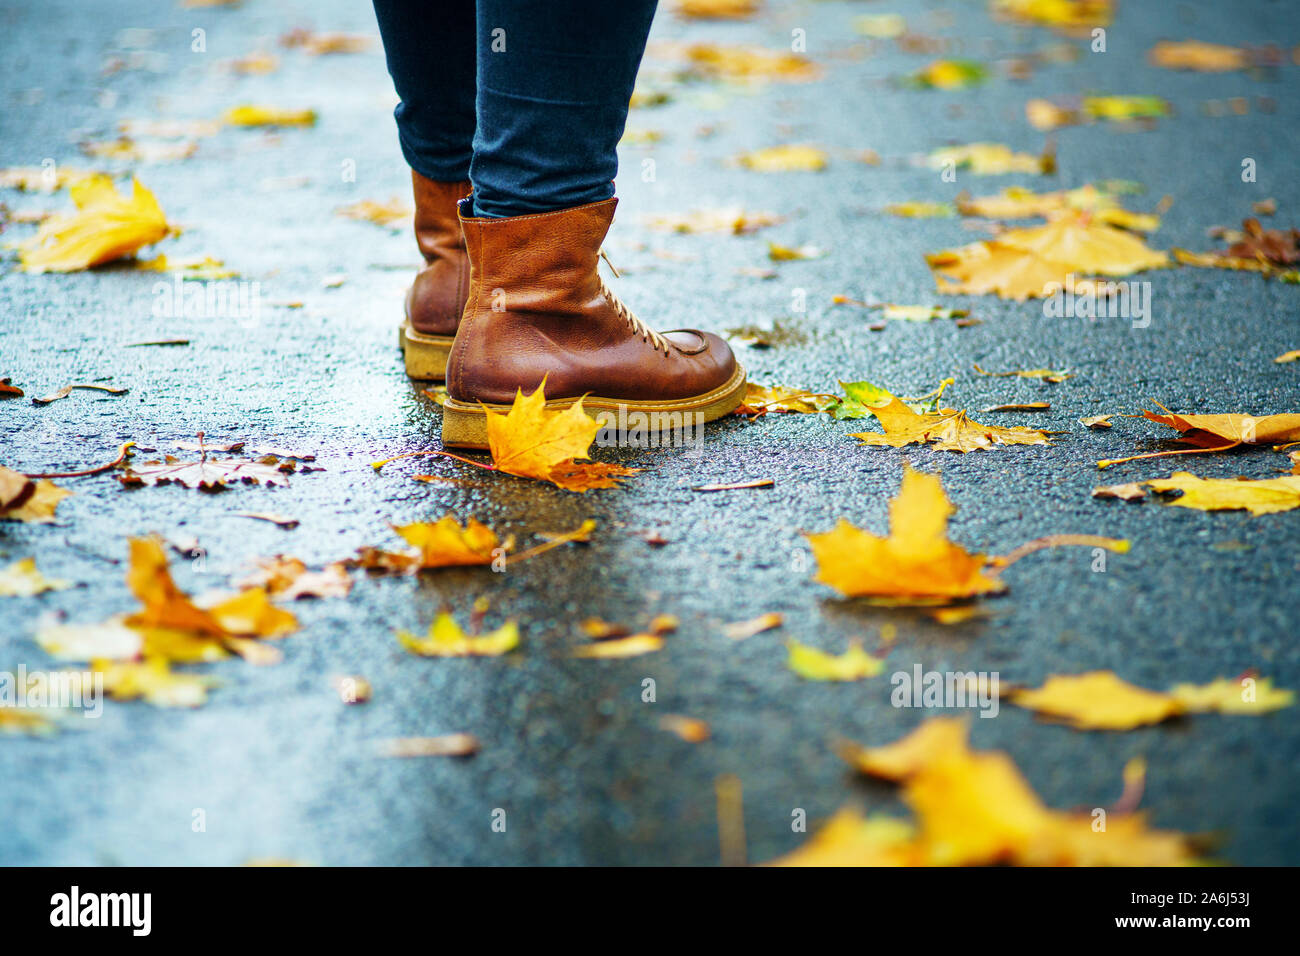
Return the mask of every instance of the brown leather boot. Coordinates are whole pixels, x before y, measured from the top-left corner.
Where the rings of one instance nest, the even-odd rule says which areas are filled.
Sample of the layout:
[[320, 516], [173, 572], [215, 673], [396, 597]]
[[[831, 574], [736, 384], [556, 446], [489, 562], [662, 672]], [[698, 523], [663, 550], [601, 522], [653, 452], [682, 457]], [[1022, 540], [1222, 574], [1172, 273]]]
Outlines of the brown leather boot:
[[659, 334], [646, 327], [606, 286], [596, 270], [601, 247], [612, 220], [616, 198], [556, 212], [498, 219], [467, 218], [467, 203], [461, 203], [461, 224], [466, 238], [470, 264], [470, 294], [448, 363], [442, 439], [446, 446], [487, 448], [486, 409], [505, 413], [520, 389], [530, 394], [544, 381], [547, 406], [563, 407], [582, 397], [584, 408], [615, 426], [630, 419], [642, 433], [697, 426], [731, 412], [743, 399], [746, 377], [727, 344], [716, 335], [688, 329]]
[[415, 204], [414, 227], [417, 243], [426, 263], [406, 295], [405, 318], [399, 330], [399, 343], [404, 353], [406, 373], [412, 378], [424, 380], [444, 379], [448, 357], [469, 289], [469, 264], [457, 211], [457, 202], [470, 194], [470, 182], [436, 182], [412, 171]]

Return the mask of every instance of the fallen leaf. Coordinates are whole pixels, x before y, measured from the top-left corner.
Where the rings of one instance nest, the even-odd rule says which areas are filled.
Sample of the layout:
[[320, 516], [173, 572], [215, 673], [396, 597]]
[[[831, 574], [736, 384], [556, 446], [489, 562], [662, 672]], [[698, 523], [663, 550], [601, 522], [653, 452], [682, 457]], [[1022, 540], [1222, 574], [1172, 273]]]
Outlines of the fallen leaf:
[[673, 9], [678, 16], [690, 19], [725, 19], [729, 20], [748, 19], [758, 12], [760, 5], [759, 0], [674, 0]]
[[1082, 108], [1085, 114], [1096, 119], [1119, 121], [1135, 119], [1152, 119], [1170, 114], [1170, 108], [1168, 102], [1157, 96], [1090, 96], [1084, 98]]
[[64, 624], [49, 619], [39, 622], [35, 637], [36, 643], [48, 654], [58, 660], [86, 662], [96, 659], [127, 660], [137, 658], [144, 647], [141, 632], [126, 625], [124, 616], [117, 616], [104, 621], [91, 624]]
[[311, 55], [320, 55], [364, 52], [373, 46], [373, 38], [367, 35], [336, 32], [317, 33], [307, 29], [298, 28], [290, 31], [281, 37], [279, 41], [282, 47], [299, 49]]
[[742, 490], [771, 487], [775, 486], [775, 481], [771, 479], [758, 479], [754, 480], [709, 484], [693, 486], [691, 490], [698, 492], [713, 492], [733, 490]]
[[586, 459], [591, 445], [600, 429], [599, 423], [584, 411], [581, 399], [562, 409], [546, 408], [543, 381], [532, 394], [525, 396], [520, 388], [509, 412], [504, 415], [491, 411], [487, 412], [487, 432], [490, 451], [495, 467], [500, 471], [521, 477], [550, 482], [566, 490], [582, 493], [590, 489], [617, 487], [618, 480], [635, 474], [639, 470], [609, 463], [578, 463], [575, 459]]
[[72, 583], [65, 580], [47, 578], [37, 570], [35, 557], [18, 560], [6, 567], [0, 567], [0, 597], [29, 597], [50, 591], [62, 590], [72, 587]]
[[906, 33], [907, 28], [905, 18], [898, 14], [866, 14], [855, 17], [853, 21], [853, 27], [856, 32], [871, 37], [882, 39], [890, 39], [898, 37]]
[[799, 247], [788, 247], [768, 242], [768, 257], [773, 261], [804, 261], [823, 257], [826, 253], [816, 246], [806, 245]]
[[434, 619], [425, 638], [419, 638], [404, 630], [397, 631], [398, 640], [407, 651], [420, 656], [440, 657], [500, 656], [518, 647], [520, 637], [517, 622], [509, 619], [499, 629], [484, 635], [467, 635], [448, 612], [442, 610]]
[[276, 525], [287, 530], [291, 530], [299, 526], [300, 521], [286, 516], [273, 513], [241, 512], [231, 512], [232, 516], [248, 518], [268, 522]]
[[574, 657], [593, 659], [614, 659], [636, 657], [662, 649], [665, 643], [663, 636], [652, 634], [637, 634], [625, 637], [607, 639], [594, 643], [575, 647], [572, 652]]
[[711, 735], [711, 729], [708, 723], [699, 719], [676, 714], [668, 714], [661, 717], [659, 721], [660, 728], [674, 734], [684, 741], [690, 743], [698, 743], [708, 740]]
[[1271, 679], [1244, 676], [1236, 679], [1220, 678], [1208, 684], [1198, 685], [1185, 683], [1176, 685], [1169, 692], [1189, 712], [1199, 713], [1212, 712], [1233, 715], [1258, 715], [1291, 706], [1295, 699], [1295, 692], [1274, 688]]
[[1300, 360], [1300, 349], [1286, 352], [1275, 358], [1274, 362], [1279, 364], [1288, 363]]
[[964, 216], [998, 219], [1049, 218], [1061, 213], [1074, 212], [1086, 212], [1095, 220], [1135, 232], [1150, 233], [1159, 227], [1160, 219], [1158, 215], [1132, 212], [1122, 207], [1115, 192], [1089, 184], [1075, 189], [1041, 193], [1021, 187], [1007, 187], [996, 195], [972, 198], [959, 195], [956, 201], [956, 209]]
[[1049, 151], [1039, 155], [1014, 152], [1004, 144], [985, 142], [945, 147], [930, 152], [925, 159], [925, 166], [935, 170], [962, 169], [977, 175], [999, 175], [1011, 173], [1049, 173], [1055, 170], [1055, 156]]
[[827, 166], [828, 160], [826, 152], [814, 146], [799, 144], [791, 144], [763, 148], [745, 153], [737, 157], [736, 161], [745, 168], [759, 172], [823, 171]]
[[381, 751], [384, 756], [400, 758], [442, 756], [471, 756], [480, 749], [480, 743], [474, 735], [466, 733], [454, 733], [440, 736], [428, 737], [397, 738], [384, 742]]
[[1079, 419], [1079, 423], [1091, 429], [1108, 429], [1113, 427], [1113, 423], [1109, 420], [1113, 417], [1113, 414], [1104, 414], [1102, 415], [1092, 416]]
[[742, 640], [766, 631], [781, 627], [785, 621], [783, 615], [777, 612], [768, 612], [751, 620], [732, 623], [727, 625], [723, 629], [724, 635], [733, 640]]
[[141, 662], [119, 662], [96, 660], [91, 662], [92, 672], [102, 676], [104, 693], [117, 700], [141, 699], [160, 707], [198, 707], [206, 702], [208, 689], [219, 683], [214, 678], [193, 674], [173, 672], [164, 658], [150, 657]]
[[1244, 70], [1252, 64], [1246, 49], [1196, 40], [1180, 41], [1160, 41], [1148, 52], [1148, 61], [1154, 66], [1177, 70], [1189, 70], [1201, 72], [1226, 72]]
[[1257, 416], [1241, 413], [1202, 415], [1188, 415], [1171, 413], [1161, 405], [1164, 415], [1145, 410], [1142, 415], [1149, 420], [1174, 428], [1180, 432], [1180, 441], [1197, 446], [1193, 449], [1168, 452], [1157, 452], [1117, 459], [1098, 460], [1098, 468], [1105, 468], [1118, 463], [1183, 454], [1199, 454], [1228, 450], [1244, 444], [1282, 444], [1300, 441], [1300, 414], [1281, 414]]
[[821, 70], [808, 58], [783, 50], [770, 50], [756, 47], [693, 43], [679, 50], [692, 68], [707, 78], [735, 81], [764, 81], [807, 82], [820, 78]]
[[289, 486], [288, 478], [278, 467], [253, 460], [210, 460], [205, 457], [198, 462], [182, 462], [168, 456], [162, 461], [154, 461], [126, 467], [118, 479], [125, 486], [155, 486], [160, 484], [175, 483], [207, 491], [223, 491], [228, 484], [238, 483]]
[[221, 122], [227, 125], [239, 127], [261, 127], [314, 126], [317, 120], [317, 114], [313, 109], [292, 110], [261, 105], [245, 104], [228, 109], [221, 117]]
[[781, 385], [763, 386], [750, 380], [746, 385], [745, 399], [734, 413], [740, 415], [756, 416], [771, 412], [786, 413], [816, 413], [828, 410], [840, 400], [835, 396]]
[[97, 175], [74, 181], [68, 190], [77, 210], [74, 214], [53, 216], [42, 224], [35, 236], [19, 244], [20, 260], [25, 271], [37, 273], [78, 271], [132, 255], [141, 248], [159, 241], [169, 234], [170, 228], [162, 211], [152, 193], [133, 178], [133, 192], [129, 198], [117, 192], [109, 176]]
[[1180, 703], [1168, 695], [1146, 690], [1123, 681], [1110, 671], [1096, 671], [1079, 675], [1049, 677], [1041, 687], [1035, 690], [1021, 689], [1011, 690], [1007, 695], [1013, 704], [1032, 710], [1042, 716], [1062, 721], [1077, 729], [1085, 730], [1096, 729], [1123, 730], [1160, 722], [1182, 713], [1184, 709]]
[[1080, 730], [1126, 730], [1157, 723], [1186, 713], [1215, 711], [1220, 713], [1256, 715], [1291, 706], [1295, 696], [1293, 692], [1275, 689], [1270, 679], [1236, 681], [1220, 679], [1207, 685], [1180, 684], [1168, 693], [1152, 691], [1125, 682], [1110, 671], [1096, 671], [1078, 675], [1049, 677], [1040, 689], [1014, 689], [1008, 695], [1012, 703]]
[[1081, 213], [1060, 215], [1043, 226], [1005, 231], [995, 238], [926, 256], [940, 292], [951, 294], [994, 294], [1017, 301], [1053, 295], [1067, 289], [1075, 275], [1122, 276], [1149, 269], [1163, 268], [1169, 264], [1168, 254], [1150, 249], [1133, 234]]
[[1060, 383], [1073, 375], [1065, 370], [1044, 369], [1022, 370], [1016, 370], [1001, 372], [989, 372], [984, 370], [978, 365], [974, 365], [973, 369], [980, 375], [994, 377], [1016, 377], [1041, 380], [1050, 383]]
[[1071, 29], [1109, 26], [1113, 15], [1113, 0], [990, 0], [990, 11], [997, 17], [1032, 24]]
[[787, 662], [789, 669], [805, 679], [819, 681], [855, 681], [878, 675], [885, 668], [883, 659], [870, 656], [863, 650], [860, 642], [852, 641], [844, 654], [833, 655], [790, 639], [787, 643], [789, 653]]
[[126, 394], [129, 390], [125, 388], [118, 388], [89, 384], [73, 384], [64, 387], [53, 393], [42, 397], [33, 397], [32, 402], [39, 405], [45, 405], [66, 398], [76, 389], [95, 390], [114, 395]]
[[19, 472], [0, 466], [0, 520], [9, 520], [27, 523], [51, 523], [55, 520], [58, 504], [73, 493], [46, 479], [34, 480]]
[[889, 214], [905, 218], [950, 218], [956, 216], [957, 210], [955, 205], [948, 202], [911, 201], [900, 203], [891, 204], [884, 207], [884, 211]]
[[12, 385], [10, 377], [4, 377], [0, 379], [0, 398], [22, 397], [24, 393], [22, 389]]
[[984, 425], [969, 418], [965, 411], [943, 408], [931, 413], [918, 413], [901, 400], [882, 389], [875, 389], [880, 394], [872, 401], [863, 403], [884, 428], [884, 434], [872, 432], [851, 433], [850, 437], [857, 438], [863, 445], [901, 447], [911, 444], [932, 444], [936, 450], [967, 452], [1011, 445], [1047, 445], [1051, 443], [1047, 432], [1020, 426], [1007, 427]]
[[728, 233], [734, 235], [744, 235], [782, 222], [784, 218], [771, 213], [747, 211], [741, 206], [698, 209], [688, 213], [651, 216], [645, 219], [646, 225], [652, 229], [676, 233]]
[[890, 503], [891, 535], [881, 539], [841, 519], [831, 532], [806, 535], [818, 565], [815, 579], [847, 597], [866, 597], [909, 603], [940, 603], [1005, 590], [1002, 582], [983, 573], [987, 562], [983, 555], [970, 553], [947, 539], [947, 521], [953, 511], [938, 477], [911, 470], [905, 463], [900, 493]]
[[1062, 812], [1046, 808], [1005, 753], [973, 751], [967, 746], [965, 723], [937, 717], [892, 746], [881, 748], [841, 747], [842, 754], [859, 769], [903, 783], [903, 798], [917, 818], [913, 829], [899, 822], [870, 838], [860, 815], [840, 813], [835, 831], [815, 835], [806, 847], [776, 863], [832, 862], [922, 866], [983, 865], [1003, 863], [1026, 866], [1168, 865], [1197, 863], [1191, 840], [1176, 832], [1149, 830], [1143, 814], [1113, 812], [1104, 831], [1093, 830], [1091, 814]]
[[1223, 510], [1245, 510], [1255, 516], [1293, 510], [1300, 507], [1300, 475], [1288, 475], [1274, 479], [1254, 480], [1201, 478], [1186, 472], [1175, 472], [1171, 477], [1143, 482], [1150, 489], [1160, 493], [1181, 492], [1180, 496], [1170, 501], [1170, 505], [1206, 511]]
[[0, 735], [23, 735], [36, 737], [47, 736], [57, 732], [58, 727], [50, 715], [34, 710], [5, 706], [0, 708]]
[[60, 164], [47, 166], [33, 167], [16, 167], [0, 168], [0, 188], [7, 188], [27, 192], [54, 192], [87, 179], [106, 176], [106, 174], [90, 170], [80, 169]]
[[1128, 501], [1140, 499], [1146, 497], [1146, 492], [1140, 483], [1126, 483], [1097, 487], [1092, 492], [1092, 497], [1103, 498], [1115, 498]]
[[335, 213], [344, 218], [368, 222], [391, 228], [404, 227], [412, 220], [413, 210], [401, 199], [395, 197], [386, 203], [382, 203], [369, 200], [361, 200], [337, 208]]
[[122, 160], [148, 164], [174, 162], [192, 157], [198, 149], [198, 143], [192, 140], [184, 141], [137, 140], [131, 137], [122, 136], [112, 140], [102, 141], [87, 141], [80, 144], [80, 148], [86, 155], [97, 158]]
[[913, 731], [892, 744], [867, 748], [848, 741], [840, 743], [837, 749], [843, 759], [864, 774], [895, 782], [904, 781], [949, 754], [965, 751], [968, 732], [966, 721], [958, 718], [935, 717], [925, 721]]
[[[141, 270], [177, 274], [189, 279], [206, 280], [233, 278], [239, 275], [237, 271], [226, 267], [223, 261], [209, 256], [197, 256], [180, 258], [159, 255], [149, 259], [136, 261], [136, 268]], [[133, 343], [137, 345], [163, 345], [188, 344], [188, 340], [168, 340], [157, 342]]]
[[287, 601], [308, 597], [314, 598], [345, 597], [351, 591], [352, 581], [347, 569], [342, 562], [327, 565], [320, 571], [309, 571], [301, 560], [283, 555], [277, 555], [268, 559], [257, 559], [257, 571], [237, 582], [240, 589], [263, 588], [270, 596]]
[[923, 88], [947, 90], [961, 89], [981, 84], [988, 78], [988, 70], [981, 64], [972, 60], [950, 59], [941, 59], [933, 62], [909, 76], [906, 81], [907, 85]]

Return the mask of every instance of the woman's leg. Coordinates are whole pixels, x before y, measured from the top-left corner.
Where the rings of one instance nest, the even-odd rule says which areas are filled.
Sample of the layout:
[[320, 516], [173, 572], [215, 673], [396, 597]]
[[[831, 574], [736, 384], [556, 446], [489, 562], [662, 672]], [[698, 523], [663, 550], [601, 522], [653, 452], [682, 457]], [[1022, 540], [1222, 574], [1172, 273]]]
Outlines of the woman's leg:
[[416, 0], [373, 0], [390, 74], [401, 101], [395, 110], [401, 148], [410, 167], [431, 181], [456, 182], [468, 180], [475, 129], [475, 89], [476, 77], [474, 0], [444, 0], [435, 4]]
[[654, 0], [478, 0], [478, 119], [471, 173], [475, 193], [459, 207], [472, 272], [467, 303], [448, 361], [442, 432], [443, 445], [488, 448], [487, 411], [508, 407], [520, 390], [533, 394], [544, 381], [547, 403], [582, 401], [592, 414], [612, 417], [619, 441], [642, 443], [651, 432], [672, 431], [684, 440], [698, 441], [703, 423], [731, 412], [744, 397], [746, 378], [726, 343], [714, 334], [691, 330], [655, 333], [616, 297], [597, 272], [600, 249], [614, 216], [613, 179], [631, 93], [655, 8]]
[[469, 283], [469, 265], [455, 204], [470, 192], [469, 174], [475, 125], [475, 10], [473, 0], [444, 0], [438, 4], [419, 0], [373, 0], [390, 72], [401, 101], [395, 111], [402, 151], [411, 168], [415, 202], [414, 231], [425, 264], [409, 290], [399, 339], [409, 376], [419, 379], [443, 379], [451, 345], [465, 304]]
[[504, 217], [562, 209], [611, 198], [617, 165], [616, 147], [624, 131], [630, 97], [656, 6], [656, 0], [477, 0], [477, 122], [470, 175], [475, 187], [474, 210], [478, 216]]

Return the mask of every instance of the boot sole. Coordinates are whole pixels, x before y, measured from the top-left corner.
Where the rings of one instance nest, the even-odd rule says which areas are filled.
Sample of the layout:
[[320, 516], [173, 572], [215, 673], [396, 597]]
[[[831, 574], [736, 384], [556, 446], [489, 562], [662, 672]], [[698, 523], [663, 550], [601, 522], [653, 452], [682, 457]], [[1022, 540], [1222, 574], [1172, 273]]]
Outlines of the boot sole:
[[399, 347], [403, 350], [406, 375], [411, 379], [445, 381], [447, 364], [454, 336], [427, 335], [414, 330], [408, 318], [399, 327]]
[[[582, 397], [584, 410], [594, 411], [626, 409], [629, 414], [636, 412], [668, 414], [701, 413], [705, 422], [715, 420], [733, 411], [743, 400], [746, 389], [746, 375], [744, 369], [738, 366], [732, 378], [724, 385], [710, 392], [689, 398], [667, 401], [649, 401], [623, 400], [589, 396]], [[508, 413], [511, 406], [490, 404], [465, 404], [448, 397], [443, 406], [442, 443], [445, 447], [488, 449], [487, 412]], [[559, 399], [544, 403], [549, 409], [562, 409], [573, 405], [578, 399]]]

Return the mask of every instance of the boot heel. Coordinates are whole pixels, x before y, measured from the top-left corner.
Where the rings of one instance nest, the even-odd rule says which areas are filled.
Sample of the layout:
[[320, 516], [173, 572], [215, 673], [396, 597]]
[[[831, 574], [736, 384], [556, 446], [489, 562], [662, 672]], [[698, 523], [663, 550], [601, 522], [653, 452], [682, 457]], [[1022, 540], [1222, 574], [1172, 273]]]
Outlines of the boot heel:
[[487, 449], [489, 445], [487, 431], [487, 415], [482, 409], [471, 406], [462, 406], [449, 399], [444, 403], [441, 435], [442, 445], [449, 447]]
[[399, 329], [399, 343], [403, 351], [406, 374], [412, 379], [421, 380], [444, 380], [446, 376], [446, 367], [454, 336], [443, 336], [425, 335], [414, 330], [407, 319]]

